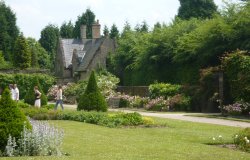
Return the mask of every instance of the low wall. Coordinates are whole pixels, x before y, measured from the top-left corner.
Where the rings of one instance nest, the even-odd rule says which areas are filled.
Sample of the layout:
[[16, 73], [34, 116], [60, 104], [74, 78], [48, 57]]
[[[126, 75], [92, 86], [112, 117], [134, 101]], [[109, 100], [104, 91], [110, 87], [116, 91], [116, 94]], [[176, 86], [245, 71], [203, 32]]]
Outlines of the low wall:
[[27, 69], [23, 70], [15, 69], [0, 69], [0, 73], [13, 74], [21, 73], [26, 74], [33, 74], [38, 73], [47, 74], [51, 74], [50, 70], [46, 69]]

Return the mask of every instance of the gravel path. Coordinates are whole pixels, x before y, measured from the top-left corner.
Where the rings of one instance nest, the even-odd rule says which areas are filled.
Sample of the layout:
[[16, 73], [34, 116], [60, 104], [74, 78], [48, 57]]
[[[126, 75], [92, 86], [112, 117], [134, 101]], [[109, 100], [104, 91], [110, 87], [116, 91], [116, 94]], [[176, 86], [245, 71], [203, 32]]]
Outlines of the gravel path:
[[[140, 114], [144, 116], [158, 117], [161, 118], [174, 119], [188, 121], [201, 123], [205, 123], [212, 124], [229, 126], [238, 127], [244, 127], [242, 128], [250, 127], [250, 123], [246, 122], [242, 122], [230, 120], [227, 120], [212, 118], [198, 117], [188, 116], [185, 115], [191, 115], [193, 114], [178, 113], [174, 114], [176, 113], [167, 114], [169, 113], [163, 114], [165, 113], [154, 113], [150, 112], [134, 111], [122, 109], [108, 109], [111, 111], [120, 111], [128, 113], [134, 112], [138, 112]], [[66, 108], [76, 108], [76, 105], [65, 105]]]

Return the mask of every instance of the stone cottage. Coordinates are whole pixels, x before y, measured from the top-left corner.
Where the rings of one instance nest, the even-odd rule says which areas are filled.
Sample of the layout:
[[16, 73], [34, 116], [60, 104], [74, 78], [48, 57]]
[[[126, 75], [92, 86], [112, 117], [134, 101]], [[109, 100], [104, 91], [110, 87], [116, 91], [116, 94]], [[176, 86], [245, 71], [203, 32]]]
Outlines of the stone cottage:
[[115, 41], [109, 38], [105, 37], [101, 37], [100, 32], [100, 25], [98, 19], [97, 22], [92, 25], [92, 39], [86, 39], [86, 25], [82, 25], [80, 29], [81, 31], [81, 39], [59, 39], [59, 43], [57, 52], [56, 57], [55, 72], [56, 76], [60, 82], [64, 83], [69, 82], [76, 81], [84, 79], [88, 77], [92, 70], [100, 68], [106, 68], [106, 59], [109, 53], [114, 51], [115, 47]]

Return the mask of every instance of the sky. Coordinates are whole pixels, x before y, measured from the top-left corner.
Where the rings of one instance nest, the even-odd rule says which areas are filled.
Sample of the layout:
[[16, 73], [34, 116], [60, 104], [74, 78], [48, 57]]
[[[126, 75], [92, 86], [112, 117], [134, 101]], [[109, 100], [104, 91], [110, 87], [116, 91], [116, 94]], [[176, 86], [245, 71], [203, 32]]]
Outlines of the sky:
[[[7, 6], [9, 6], [16, 15], [17, 19], [17, 25], [26, 37], [32, 37], [38, 40], [40, 37], [40, 33], [43, 28], [50, 23], [58, 26], [59, 28], [63, 22], [71, 20], [74, 24], [78, 16], [85, 12], [88, 7], [94, 12], [102, 27], [106, 24], [111, 29], [112, 24], [116, 24], [119, 30], [121, 31], [126, 21], [128, 21], [133, 28], [137, 24], [146, 21], [148, 25], [152, 28], [156, 22], [165, 23], [170, 23], [178, 11], [179, 5], [179, 0], [4, 0]], [[223, 4], [223, 0], [213, 0], [220, 8]]]

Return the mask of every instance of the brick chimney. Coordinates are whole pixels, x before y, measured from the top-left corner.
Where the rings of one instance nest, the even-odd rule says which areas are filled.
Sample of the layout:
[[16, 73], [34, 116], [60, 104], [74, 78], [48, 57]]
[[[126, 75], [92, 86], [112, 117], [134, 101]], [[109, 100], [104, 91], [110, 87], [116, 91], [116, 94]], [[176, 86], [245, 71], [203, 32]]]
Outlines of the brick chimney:
[[86, 25], [82, 25], [80, 26], [81, 38], [82, 40], [87, 38], [86, 33]]
[[93, 39], [97, 39], [100, 38], [100, 31], [101, 25], [99, 24], [99, 20], [97, 20], [97, 22], [93, 24], [92, 25], [92, 37]]

